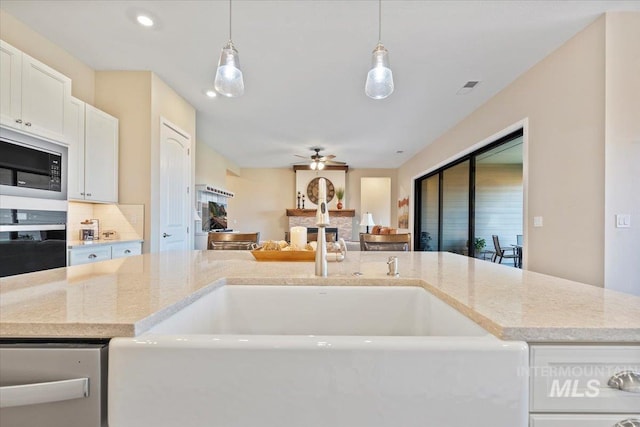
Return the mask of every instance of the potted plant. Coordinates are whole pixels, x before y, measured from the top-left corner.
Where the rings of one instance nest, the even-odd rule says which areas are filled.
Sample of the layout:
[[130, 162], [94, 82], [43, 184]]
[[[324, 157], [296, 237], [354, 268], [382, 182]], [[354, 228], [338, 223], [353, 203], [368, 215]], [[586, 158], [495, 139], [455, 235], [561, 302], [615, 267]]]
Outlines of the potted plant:
[[476, 237], [474, 240], [474, 245], [476, 254], [480, 252], [484, 249], [486, 245], [486, 241], [485, 239]]
[[343, 204], [342, 201], [344, 198], [345, 193], [345, 189], [342, 187], [338, 187], [336, 190], [336, 196], [338, 200], [337, 205], [337, 209], [341, 209], [343, 208]]

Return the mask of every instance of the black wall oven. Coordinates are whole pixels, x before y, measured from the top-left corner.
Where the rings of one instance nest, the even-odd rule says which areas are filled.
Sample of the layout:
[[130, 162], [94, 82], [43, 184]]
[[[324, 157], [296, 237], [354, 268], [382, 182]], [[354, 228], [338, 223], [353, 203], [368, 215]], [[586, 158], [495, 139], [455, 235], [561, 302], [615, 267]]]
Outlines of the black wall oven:
[[66, 211], [54, 211], [0, 208], [0, 277], [8, 276], [66, 266], [66, 254], [67, 250], [66, 233]]
[[68, 149], [64, 146], [0, 127], [0, 277], [66, 266], [67, 176]]
[[15, 132], [5, 128], [0, 128], [0, 195], [8, 196], [29, 197], [44, 199], [50, 199], [67, 200], [67, 161], [68, 151], [67, 147]]

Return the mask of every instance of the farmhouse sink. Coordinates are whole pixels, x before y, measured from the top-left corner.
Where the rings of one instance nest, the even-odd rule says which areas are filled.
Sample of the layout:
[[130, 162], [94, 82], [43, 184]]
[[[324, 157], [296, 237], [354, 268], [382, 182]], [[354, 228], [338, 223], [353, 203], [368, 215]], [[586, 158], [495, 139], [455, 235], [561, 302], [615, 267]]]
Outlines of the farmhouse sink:
[[527, 426], [528, 350], [526, 343], [501, 341], [461, 314], [420, 287], [398, 286], [267, 286], [227, 285], [218, 288], [137, 338], [114, 338], [110, 345], [109, 389], [109, 427], [124, 427], [141, 425], [195, 427], [296, 426], [393, 427], [469, 425]]

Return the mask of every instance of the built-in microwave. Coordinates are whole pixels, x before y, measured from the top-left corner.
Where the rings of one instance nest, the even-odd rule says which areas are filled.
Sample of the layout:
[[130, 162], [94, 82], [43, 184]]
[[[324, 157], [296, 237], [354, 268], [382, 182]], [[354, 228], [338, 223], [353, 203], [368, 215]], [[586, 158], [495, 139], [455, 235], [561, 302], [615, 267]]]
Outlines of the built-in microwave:
[[0, 195], [63, 200], [67, 200], [67, 162], [68, 156], [66, 147], [4, 128], [0, 128]]

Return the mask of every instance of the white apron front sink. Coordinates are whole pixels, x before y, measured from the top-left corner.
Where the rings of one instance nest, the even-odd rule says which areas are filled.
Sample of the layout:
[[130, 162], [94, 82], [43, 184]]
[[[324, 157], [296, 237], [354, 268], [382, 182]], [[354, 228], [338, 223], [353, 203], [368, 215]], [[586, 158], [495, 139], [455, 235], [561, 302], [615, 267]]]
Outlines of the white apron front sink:
[[109, 427], [149, 426], [210, 427], [446, 427], [458, 425], [526, 427], [528, 411], [527, 343], [501, 341], [455, 310], [419, 287], [342, 286], [233, 286], [221, 286], [137, 338], [116, 338], [111, 341], [109, 363]]

